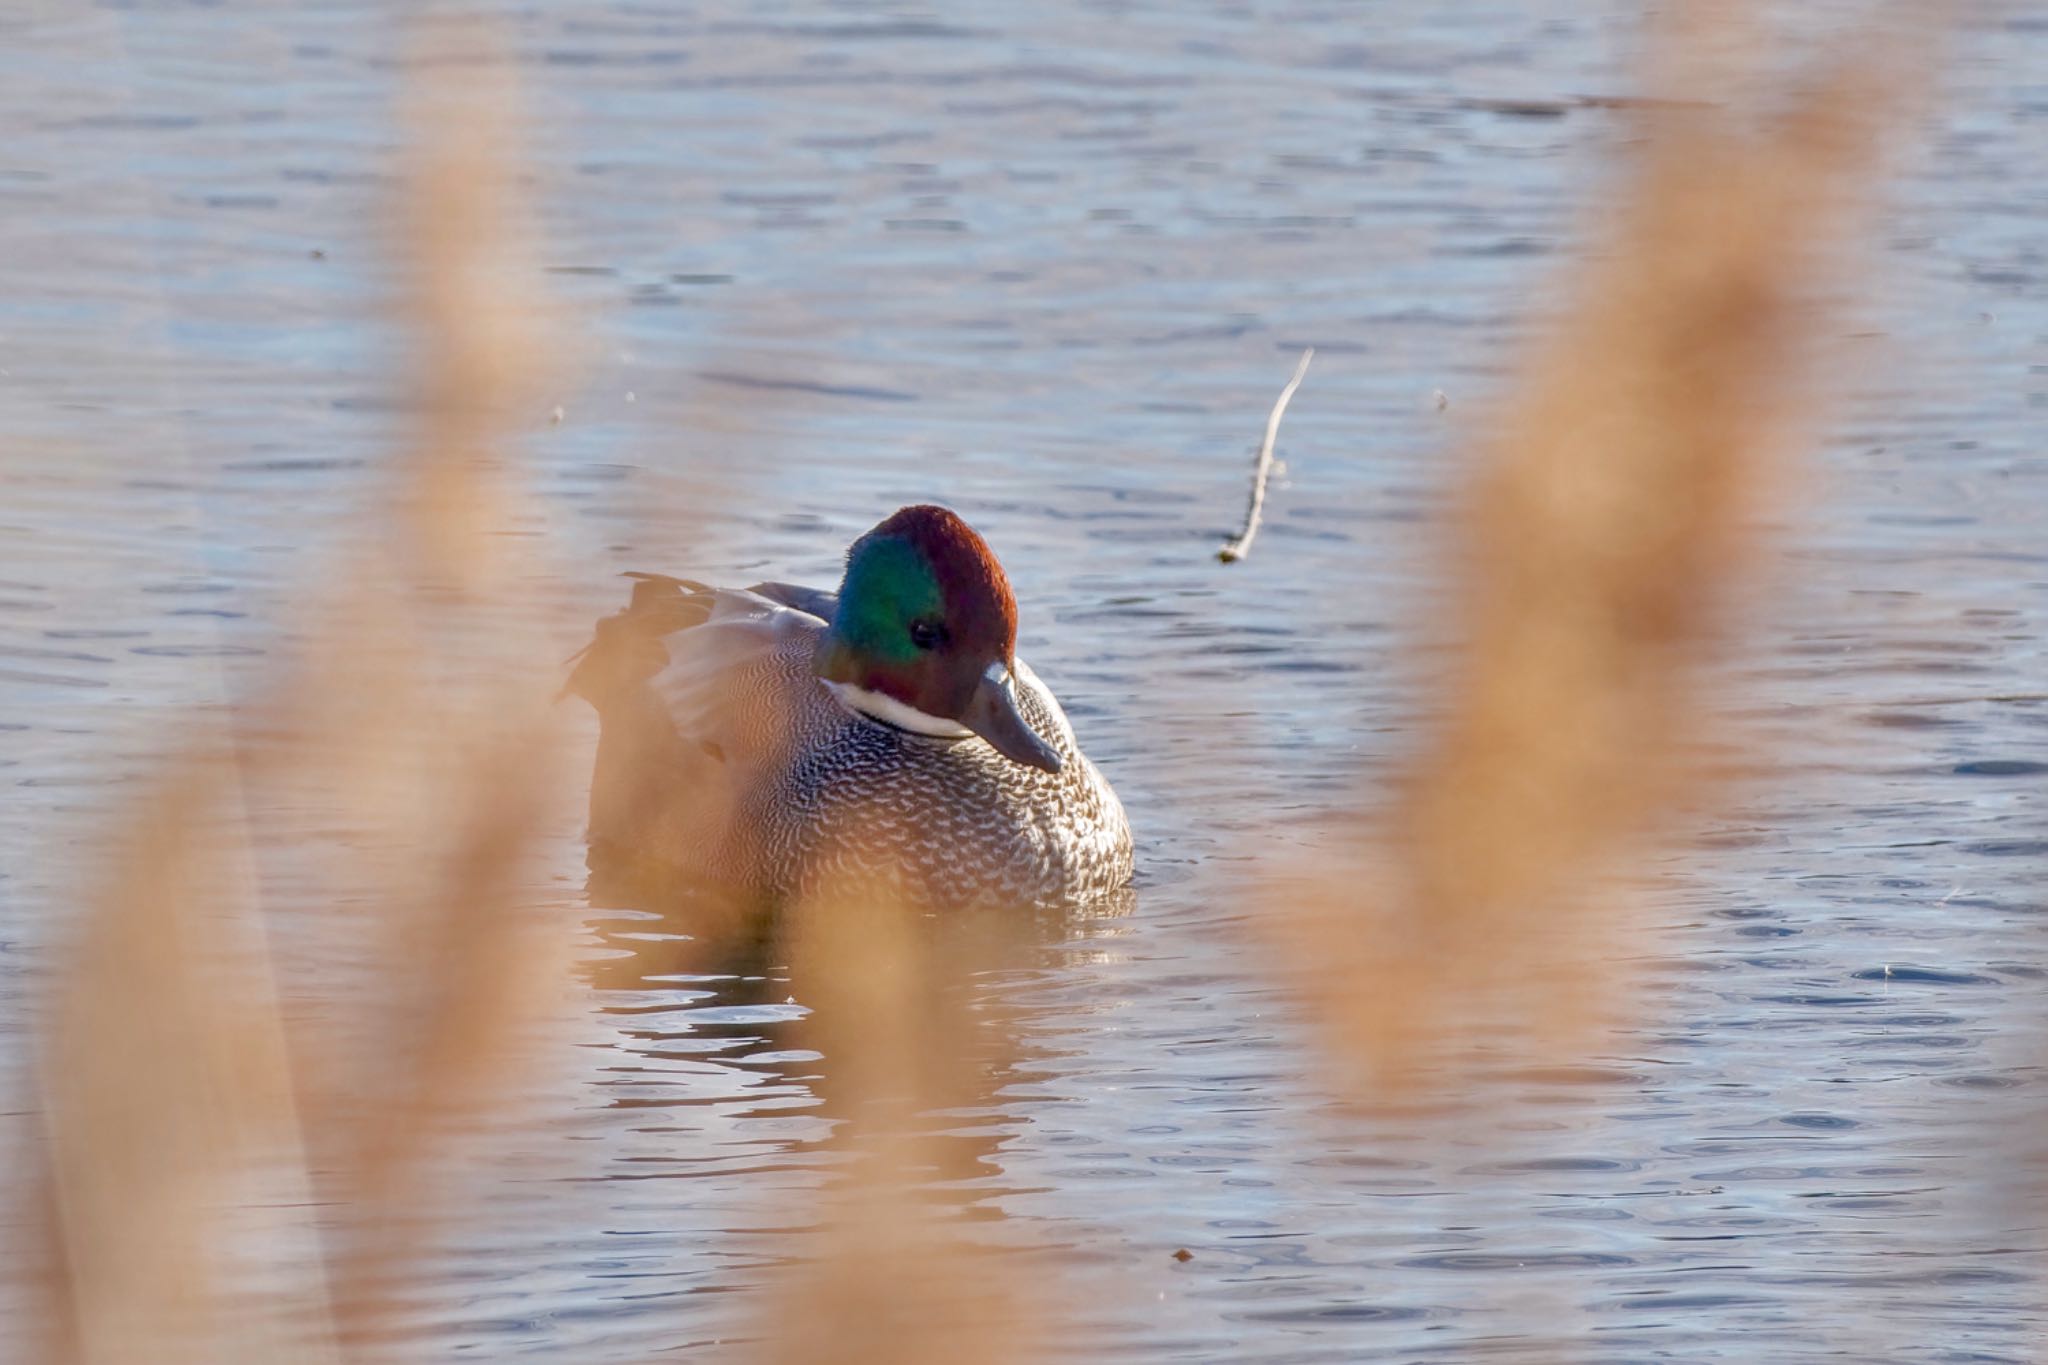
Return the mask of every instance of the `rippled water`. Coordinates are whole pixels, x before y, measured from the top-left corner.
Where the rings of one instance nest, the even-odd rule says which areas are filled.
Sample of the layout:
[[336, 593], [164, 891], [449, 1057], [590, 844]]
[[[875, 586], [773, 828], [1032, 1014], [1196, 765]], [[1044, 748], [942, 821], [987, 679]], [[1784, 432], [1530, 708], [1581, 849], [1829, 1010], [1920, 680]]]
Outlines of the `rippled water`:
[[[1771, 778], [1641, 885], [1647, 935], [1615, 946], [1646, 983], [1637, 1017], [1576, 1063], [1486, 1072], [1451, 1110], [1340, 1116], [1224, 885], [1238, 862], [1390, 765], [1419, 706], [1408, 669], [1430, 526], [1452, 475], [1445, 456], [1531, 322], [1627, 125], [1575, 97], [1627, 91], [1624, 6], [1384, 5], [656, 6], [610, 2], [505, 10], [525, 82], [550, 288], [581, 335], [528, 440], [568, 598], [608, 607], [619, 569], [829, 581], [845, 541], [900, 501], [943, 498], [987, 531], [1023, 596], [1023, 646], [1124, 796], [1141, 836], [1142, 883], [1132, 912], [1034, 926], [1007, 989], [1025, 1010], [1021, 1057], [959, 1132], [966, 1159], [950, 1188], [1010, 1244], [1052, 1247], [1079, 1358], [1329, 1360], [1449, 1357], [2022, 1360], [2039, 1354], [2041, 1212], [2010, 1185], [2015, 1125], [2037, 1112], [2048, 723], [2048, 463], [2038, 443], [2048, 396], [2048, 26], [2017, 5], [1974, 6], [1860, 280], [1874, 296], [1846, 342], [1856, 392], [1781, 516], [1785, 549], [1745, 654], [1719, 686]], [[62, 864], [108, 791], [142, 770], [182, 708], [234, 696], [260, 669], [393, 443], [402, 359], [380, 217], [392, 187], [399, 36], [386, 6], [339, 0], [299, 7], [29, 5], [0, 19], [0, 734], [0, 977], [11, 1044], [40, 949], [65, 929]], [[588, 901], [578, 829], [562, 828], [542, 896], [589, 920], [591, 965], [573, 1061], [538, 1085], [485, 1166], [495, 1218], [414, 1293], [436, 1350], [617, 1361], [731, 1335], [827, 1159], [816, 1089], [830, 1062], [789, 1048], [777, 983], [673, 980], [655, 920]], [[1282, 442], [1290, 476], [1250, 563], [1224, 571], [1210, 553], [1238, 516], [1249, 442], [1300, 346], [1319, 350]], [[1498, 98], [1566, 101], [1502, 113]]]

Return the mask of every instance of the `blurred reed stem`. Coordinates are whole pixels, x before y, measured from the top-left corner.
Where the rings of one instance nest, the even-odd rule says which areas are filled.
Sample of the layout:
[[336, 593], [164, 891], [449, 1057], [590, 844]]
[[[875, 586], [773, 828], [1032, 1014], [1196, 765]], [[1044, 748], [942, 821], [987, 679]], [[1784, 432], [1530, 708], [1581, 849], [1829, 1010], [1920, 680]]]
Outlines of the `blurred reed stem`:
[[[192, 736], [128, 810], [111, 814], [107, 861], [49, 1008], [40, 1069], [48, 1218], [42, 1305], [50, 1360], [93, 1362], [388, 1358], [394, 1297], [450, 1201], [434, 1171], [452, 1132], [504, 1097], [537, 1010], [564, 964], [569, 928], [523, 910], [517, 893], [539, 835], [559, 822], [560, 724], [550, 703], [562, 635], [527, 590], [540, 573], [528, 541], [502, 532], [523, 514], [519, 480], [499, 449], [547, 353], [532, 318], [532, 262], [519, 250], [506, 70], [472, 31], [435, 33], [439, 66], [458, 56], [464, 78], [417, 84], [405, 216], [421, 403], [413, 447], [395, 464], [387, 536], [327, 573], [306, 606], [303, 637], [267, 686], [237, 709], [231, 734]], [[342, 936], [359, 969], [347, 983], [315, 978], [270, 950], [285, 914]], [[325, 904], [273, 910], [262, 885], [283, 866], [314, 879]], [[287, 1216], [251, 1218], [276, 1188], [298, 1192]], [[297, 1236], [306, 1264], [268, 1264], [284, 1233]], [[252, 1311], [249, 1277], [274, 1291]], [[351, 832], [346, 851], [324, 846], [335, 829]]]
[[1769, 498], [1817, 394], [1814, 362], [1832, 317], [1821, 282], [1838, 280], [1848, 214], [1877, 175], [1879, 134], [1902, 108], [1898, 27], [1883, 27], [1819, 70], [1770, 92], [1776, 112], [1701, 97], [1770, 87], [1757, 71], [1779, 52], [1727, 29], [1745, 16], [1699, 5], [1677, 7], [1645, 61], [1667, 99], [1646, 107], [1600, 242], [1570, 274], [1561, 317], [1524, 355], [1516, 382], [1472, 460], [1446, 563], [1451, 664], [1425, 689], [1443, 708], [1385, 806], [1360, 813], [1323, 870], [1278, 870], [1274, 894], [1283, 947], [1341, 1065], [1365, 1096], [1414, 1071], [1459, 1018], [1509, 1020], [1519, 1047], [1541, 1052], [1575, 1042], [1616, 991], [1604, 966], [1636, 926], [1609, 885], [1643, 837], [1660, 830], [1705, 780], [1689, 756], [1719, 722], [1697, 686], [1706, 665], [1731, 645], [1730, 613], [1755, 554], [1747, 526]]

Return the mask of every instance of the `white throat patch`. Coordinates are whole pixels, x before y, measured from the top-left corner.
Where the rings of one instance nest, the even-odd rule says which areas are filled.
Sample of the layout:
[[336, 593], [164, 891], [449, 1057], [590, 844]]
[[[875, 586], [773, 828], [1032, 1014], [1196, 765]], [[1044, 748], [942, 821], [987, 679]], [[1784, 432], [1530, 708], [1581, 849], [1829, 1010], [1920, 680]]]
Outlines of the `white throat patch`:
[[971, 737], [974, 732], [955, 721], [931, 715], [887, 695], [848, 683], [819, 679], [838, 701], [848, 709], [902, 730], [934, 738], [962, 739]]

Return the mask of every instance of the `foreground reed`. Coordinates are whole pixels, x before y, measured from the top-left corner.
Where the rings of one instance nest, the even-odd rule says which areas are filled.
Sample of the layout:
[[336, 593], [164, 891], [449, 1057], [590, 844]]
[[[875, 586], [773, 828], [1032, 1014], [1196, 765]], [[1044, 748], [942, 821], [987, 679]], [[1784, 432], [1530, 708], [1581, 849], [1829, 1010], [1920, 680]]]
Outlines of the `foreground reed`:
[[[1569, 279], [1561, 317], [1522, 359], [1519, 378], [1471, 462], [1448, 569], [1448, 668], [1425, 689], [1442, 707], [1387, 805], [1356, 816], [1329, 868], [1281, 870], [1275, 894], [1285, 949], [1339, 1059], [1365, 1093], [1406, 1073], [1460, 1017], [1508, 1022], [1530, 1050], [1567, 1049], [1613, 993], [1596, 965], [1618, 955], [1599, 940], [1634, 929], [1611, 885], [1629, 849], [1664, 826], [1704, 779], [1693, 756], [1716, 722], [1699, 686], [1705, 669], [1730, 640], [1729, 615], [1754, 553], [1745, 528], [1781, 482], [1775, 467], [1800, 432], [1830, 316], [1822, 283], [1859, 194], [1875, 175], [1879, 130], [1900, 104], [1891, 47], [1871, 46], [1781, 89], [1760, 80], [1761, 39], [1733, 42], [1715, 13], [1680, 9], [1647, 64], [1670, 99], [1646, 105], [1604, 240]], [[1762, 84], [1766, 113], [1722, 100]]]
[[939, 925], [881, 885], [841, 882], [791, 908], [788, 934], [790, 975], [813, 1012], [805, 1033], [834, 1066], [825, 1097], [845, 1118], [841, 1139], [851, 1163], [817, 1210], [816, 1254], [786, 1269], [763, 1303], [761, 1341], [748, 1358], [775, 1364], [869, 1365], [884, 1361], [915, 1365], [971, 1360], [1010, 1365], [1036, 1358], [1050, 1292], [1024, 1264], [971, 1239], [955, 1208], [932, 1197], [928, 1187], [948, 1166], [935, 1115], [991, 1106], [1004, 1060], [1014, 1046], [1013, 1022], [984, 980], [1016, 962], [1027, 936], [1013, 912], [965, 914]]
[[[40, 1302], [44, 1358], [56, 1361], [266, 1361], [370, 1355], [437, 1211], [434, 1159], [451, 1125], [503, 1095], [514, 1040], [560, 974], [566, 927], [522, 911], [512, 894], [542, 830], [564, 818], [557, 714], [548, 706], [561, 633], [536, 612], [531, 584], [542, 576], [524, 542], [499, 533], [518, 517], [522, 493], [499, 448], [543, 355], [523, 290], [533, 274], [512, 237], [505, 91], [489, 78], [413, 110], [419, 149], [406, 206], [420, 419], [375, 518], [389, 533], [329, 572], [306, 606], [304, 642], [217, 731], [200, 727], [112, 825], [115, 832], [49, 1011], [38, 1072], [44, 1125]], [[285, 922], [265, 888], [304, 882], [320, 888], [318, 922]], [[323, 934], [335, 956], [306, 951]]]

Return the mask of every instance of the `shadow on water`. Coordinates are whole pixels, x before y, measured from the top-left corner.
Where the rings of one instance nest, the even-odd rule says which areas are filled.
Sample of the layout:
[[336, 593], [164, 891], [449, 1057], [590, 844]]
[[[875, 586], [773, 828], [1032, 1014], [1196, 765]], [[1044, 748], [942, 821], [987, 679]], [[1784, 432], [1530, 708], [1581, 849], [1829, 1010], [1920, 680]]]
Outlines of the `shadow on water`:
[[[908, 993], [906, 1014], [929, 1025], [909, 1039], [874, 1028], [845, 995], [822, 988], [833, 963], [806, 957], [794, 942], [802, 916], [792, 909], [739, 901], [664, 869], [593, 849], [585, 891], [592, 914], [587, 925], [600, 952], [584, 960], [583, 976], [599, 994], [598, 1009], [618, 1021], [619, 1044], [653, 1067], [711, 1067], [725, 1071], [754, 1098], [754, 1114], [801, 1114], [823, 1126], [791, 1130], [785, 1152], [839, 1159], [859, 1152], [873, 1130], [898, 1126], [918, 1139], [931, 1160], [932, 1197], [1000, 1216], [990, 1201], [1004, 1192], [999, 1148], [1025, 1118], [1023, 1105], [1005, 1094], [1029, 1082], [1045, 1050], [1031, 1041], [1027, 999], [1030, 976], [1053, 963], [1057, 949], [1135, 911], [1134, 890], [1064, 906], [984, 908], [915, 915], [929, 973], [906, 973], [889, 988]], [[938, 1092], [906, 1080], [899, 1094], [847, 1075], [849, 1055], [871, 1079], [875, 1053], [906, 1053], [881, 1059], [884, 1074], [907, 1078], [938, 1067], [951, 1078]], [[689, 1100], [624, 1093], [606, 1101], [613, 1108], [665, 1108]]]

